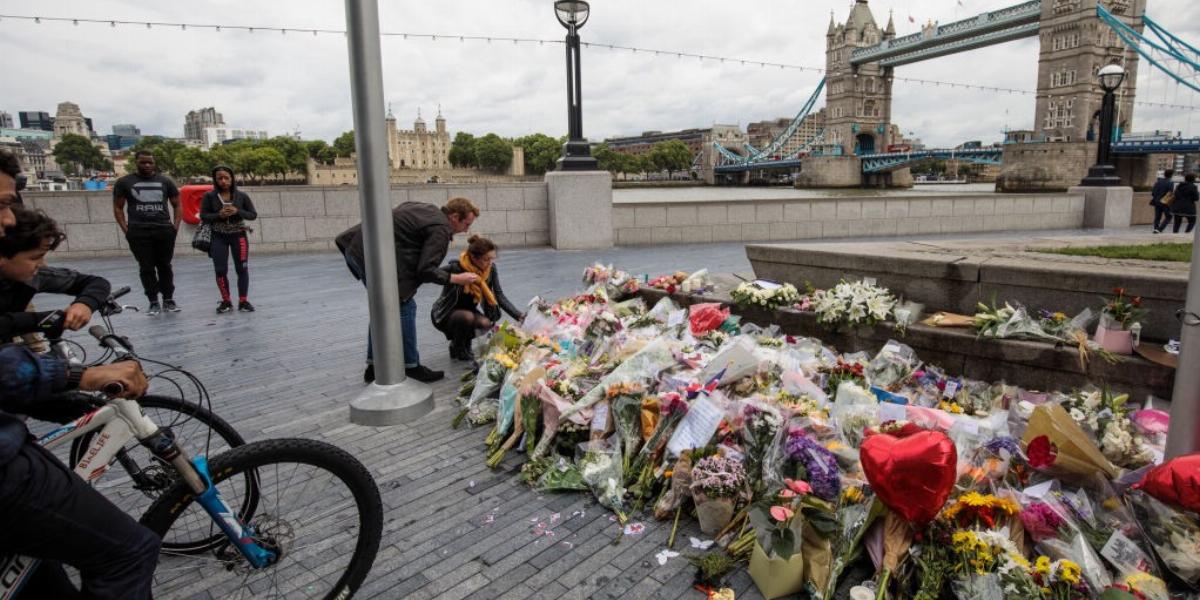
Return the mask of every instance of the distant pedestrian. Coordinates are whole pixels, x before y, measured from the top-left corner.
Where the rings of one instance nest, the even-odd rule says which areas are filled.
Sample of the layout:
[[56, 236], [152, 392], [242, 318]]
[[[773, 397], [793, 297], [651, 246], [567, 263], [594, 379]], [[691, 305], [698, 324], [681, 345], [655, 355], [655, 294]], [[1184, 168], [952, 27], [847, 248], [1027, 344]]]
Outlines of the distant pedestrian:
[[248, 270], [248, 241], [246, 220], [256, 220], [257, 214], [249, 195], [237, 189], [233, 168], [222, 165], [214, 168], [212, 174], [214, 189], [204, 195], [201, 202], [200, 219], [212, 226], [212, 240], [209, 254], [213, 261], [217, 285], [222, 298], [216, 310], [218, 314], [232, 311], [231, 297], [227, 274], [229, 254], [233, 253], [238, 289], [238, 311], [243, 312], [254, 312], [254, 307], [248, 300], [249, 275]]
[[[466, 232], [479, 214], [479, 210], [469, 199], [458, 197], [450, 199], [442, 208], [423, 202], [405, 202], [392, 210], [394, 246], [396, 259], [397, 290], [401, 304], [401, 322], [403, 334], [403, 353], [407, 376], [419, 381], [429, 383], [443, 379], [444, 372], [429, 369], [420, 363], [416, 332], [416, 304], [414, 296], [418, 287], [424, 283], [452, 284], [463, 286], [476, 282], [479, 276], [468, 272], [452, 274], [440, 267], [453, 235]], [[336, 246], [341, 251], [352, 274], [366, 285], [367, 279], [364, 245], [360, 223], [335, 237]], [[374, 382], [375, 377], [371, 339], [368, 335], [367, 364], [363, 377], [366, 383]]]
[[1195, 183], [1197, 174], [1189, 172], [1184, 175], [1184, 181], [1175, 188], [1174, 195], [1174, 200], [1171, 205], [1171, 210], [1174, 221], [1173, 232], [1178, 233], [1183, 219], [1187, 220], [1186, 232], [1192, 232], [1196, 221], [1196, 203], [1200, 198], [1200, 194]]
[[1171, 223], [1171, 210], [1170, 205], [1174, 200], [1173, 193], [1175, 185], [1172, 179], [1174, 175], [1174, 169], [1168, 169], [1163, 172], [1163, 176], [1156, 181], [1151, 192], [1150, 205], [1154, 207], [1154, 213], [1153, 233], [1160, 233]]
[[452, 359], [473, 362], [474, 358], [470, 345], [478, 332], [487, 330], [500, 319], [502, 310], [518, 321], [524, 320], [524, 314], [510, 302], [501, 288], [498, 271], [495, 265], [498, 250], [494, 243], [486, 237], [474, 235], [468, 239], [468, 246], [457, 259], [450, 261], [443, 269], [452, 275], [465, 272], [473, 273], [479, 277], [477, 281], [464, 285], [444, 284], [441, 295], [433, 305], [431, 316], [435, 328], [444, 333], [450, 342], [450, 355]]
[[173, 297], [174, 289], [172, 263], [177, 232], [180, 224], [180, 195], [176, 184], [168, 177], [158, 172], [153, 154], [147, 151], [136, 152], [136, 172], [120, 178], [114, 186], [113, 199], [114, 218], [122, 231], [139, 266], [139, 275], [149, 303], [148, 315], [156, 317], [163, 309], [175, 313], [180, 310]]

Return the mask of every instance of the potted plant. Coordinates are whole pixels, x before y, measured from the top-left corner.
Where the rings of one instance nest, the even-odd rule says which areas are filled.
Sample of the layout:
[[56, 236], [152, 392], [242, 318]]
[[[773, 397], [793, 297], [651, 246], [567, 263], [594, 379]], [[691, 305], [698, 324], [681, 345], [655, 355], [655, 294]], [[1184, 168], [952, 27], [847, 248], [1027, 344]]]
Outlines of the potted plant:
[[802, 512], [804, 497], [812, 491], [810, 485], [803, 481], [785, 479], [785, 488], [750, 507], [749, 519], [754, 529], [755, 543], [749, 566], [749, 571], [752, 579], [764, 597], [768, 600], [800, 591], [805, 584], [804, 561], [801, 553], [803, 520]]
[[692, 469], [692, 492], [697, 510], [697, 515], [701, 529], [705, 534], [714, 535], [726, 526], [732, 518], [739, 497], [745, 493], [746, 483], [746, 476], [741, 462], [718, 454], [699, 459]]
[[717, 550], [698, 556], [688, 556], [687, 559], [697, 570], [694, 576], [694, 584], [703, 588], [715, 591], [723, 587], [725, 578], [736, 566], [737, 562], [723, 551]]
[[1124, 288], [1117, 287], [1113, 290], [1115, 297], [1106, 301], [1102, 309], [1100, 321], [1095, 333], [1093, 339], [1105, 349], [1113, 353], [1129, 355], [1133, 353], [1132, 335], [1130, 328], [1133, 324], [1143, 313], [1141, 297], [1126, 295]]

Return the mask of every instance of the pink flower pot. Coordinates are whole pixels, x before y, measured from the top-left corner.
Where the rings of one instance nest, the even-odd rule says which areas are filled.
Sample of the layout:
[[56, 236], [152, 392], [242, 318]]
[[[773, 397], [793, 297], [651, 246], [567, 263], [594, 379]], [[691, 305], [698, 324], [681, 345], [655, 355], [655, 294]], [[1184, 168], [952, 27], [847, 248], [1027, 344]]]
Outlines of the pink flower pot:
[[1132, 334], [1129, 330], [1117, 329], [1110, 329], [1102, 324], [1097, 327], [1093, 340], [1099, 344], [1105, 349], [1115, 354], [1130, 355], [1133, 353]]

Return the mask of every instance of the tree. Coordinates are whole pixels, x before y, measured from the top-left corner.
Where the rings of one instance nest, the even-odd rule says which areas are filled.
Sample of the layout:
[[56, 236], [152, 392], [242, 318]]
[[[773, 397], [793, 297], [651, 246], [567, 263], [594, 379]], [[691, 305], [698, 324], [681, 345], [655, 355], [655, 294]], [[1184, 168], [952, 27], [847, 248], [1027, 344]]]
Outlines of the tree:
[[451, 145], [449, 152], [448, 159], [452, 166], [456, 167], [467, 168], [477, 166], [475, 155], [475, 147], [476, 139], [472, 134], [464, 132], [458, 132], [455, 137]]
[[109, 163], [100, 150], [86, 137], [74, 134], [66, 134], [55, 146], [52, 153], [55, 160], [67, 175], [76, 175], [88, 171], [104, 170]]
[[179, 141], [166, 139], [160, 136], [146, 136], [133, 146], [126, 164], [126, 170], [133, 173], [136, 169], [136, 156], [138, 151], [149, 151], [154, 155], [157, 168], [161, 171], [174, 175], [178, 174], [175, 162], [176, 156], [188, 146]]
[[185, 147], [174, 155], [175, 169], [172, 174], [182, 178], [186, 178], [210, 175], [213, 165], [207, 152], [195, 147]]
[[475, 160], [479, 168], [492, 170], [498, 172], [506, 170], [512, 162], [512, 144], [508, 141], [493, 133], [489, 133], [475, 142]]
[[553, 169], [562, 154], [562, 146], [565, 141], [564, 139], [556, 139], [541, 133], [535, 133], [514, 140], [513, 145], [522, 147], [524, 151], [524, 162], [527, 173], [534, 174], [542, 174]]
[[335, 152], [338, 157], [347, 157], [356, 152], [355, 145], [355, 136], [352, 130], [343, 133], [335, 139], [332, 146]]
[[598, 143], [592, 151], [593, 157], [597, 160], [599, 168], [615, 174], [620, 172], [619, 153], [613, 150], [605, 143]]
[[655, 170], [667, 170], [669, 178], [676, 171], [681, 171], [689, 169], [692, 163], [693, 157], [691, 152], [681, 140], [669, 140], [654, 144], [649, 151], [648, 156]]
[[313, 140], [304, 142], [307, 152], [308, 157], [319, 163], [326, 164], [331, 164], [336, 156], [336, 151], [323, 140]]
[[297, 173], [304, 173], [306, 170], [306, 164], [308, 156], [308, 151], [305, 144], [291, 137], [285, 136], [277, 136], [261, 143], [266, 147], [274, 148], [284, 157], [289, 169], [284, 175], [288, 172]]

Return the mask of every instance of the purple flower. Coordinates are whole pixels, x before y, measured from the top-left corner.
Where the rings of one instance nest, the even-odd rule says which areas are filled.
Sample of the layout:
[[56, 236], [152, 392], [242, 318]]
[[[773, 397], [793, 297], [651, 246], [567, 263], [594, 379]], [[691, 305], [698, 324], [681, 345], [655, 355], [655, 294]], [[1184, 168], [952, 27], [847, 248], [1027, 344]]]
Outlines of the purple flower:
[[840, 477], [836, 458], [832, 452], [805, 435], [791, 435], [786, 443], [785, 447], [788, 457], [804, 465], [807, 475], [806, 479], [811, 486], [815, 495], [830, 501], [837, 499], [840, 493]]
[[999, 455], [1001, 450], [1006, 450], [1010, 456], [1017, 457], [1021, 456], [1021, 452], [1019, 444], [1014, 438], [1008, 437], [997, 437], [986, 443], [984, 447], [991, 453], [995, 455]]

